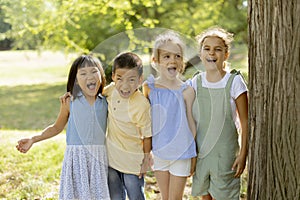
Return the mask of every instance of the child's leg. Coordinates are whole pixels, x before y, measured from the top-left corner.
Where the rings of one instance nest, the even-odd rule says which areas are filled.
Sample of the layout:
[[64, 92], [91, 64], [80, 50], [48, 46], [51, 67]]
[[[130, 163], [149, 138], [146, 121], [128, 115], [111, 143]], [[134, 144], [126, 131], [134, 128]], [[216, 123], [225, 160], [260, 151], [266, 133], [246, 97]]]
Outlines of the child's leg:
[[162, 198], [162, 200], [168, 200], [169, 198], [169, 183], [170, 173], [167, 171], [157, 171], [159, 170], [155, 171], [154, 172], [158, 185], [158, 187], [159, 187]]
[[126, 199], [126, 195], [125, 190], [123, 184], [123, 174], [120, 172], [114, 169], [109, 167], [108, 170], [108, 183], [110, 195], [111, 200], [124, 200]]
[[183, 194], [184, 194], [184, 190], [186, 183], [187, 177], [183, 177], [175, 176], [171, 174], [170, 176], [169, 191], [169, 199], [176, 200], [182, 200]]
[[144, 189], [144, 178], [140, 178], [136, 175], [132, 174], [123, 174], [124, 178], [124, 183], [128, 197], [131, 200], [145, 200]]

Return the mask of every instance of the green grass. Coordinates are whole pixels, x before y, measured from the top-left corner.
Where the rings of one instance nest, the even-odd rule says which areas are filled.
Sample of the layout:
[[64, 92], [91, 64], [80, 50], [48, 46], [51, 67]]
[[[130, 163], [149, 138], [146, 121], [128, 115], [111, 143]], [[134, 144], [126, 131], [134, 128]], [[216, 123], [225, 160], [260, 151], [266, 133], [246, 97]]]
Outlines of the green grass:
[[33, 131], [6, 131], [0, 131], [0, 158], [0, 199], [57, 199], [58, 195], [60, 173], [65, 145], [65, 134], [61, 134], [52, 139], [35, 144], [29, 152], [25, 154], [20, 153], [14, 148], [20, 138], [29, 137], [38, 133]]
[[[67, 72], [70, 66], [67, 58], [58, 53], [44, 52], [40, 58], [36, 52], [28, 51], [12, 51], [0, 52], [0, 72], [1, 76], [0, 83], [0, 199], [57, 199], [58, 195], [60, 174], [63, 158], [65, 146], [65, 134], [63, 133], [51, 139], [35, 144], [29, 152], [24, 154], [19, 153], [15, 147], [18, 140], [24, 137], [31, 137], [50, 124], [54, 122], [59, 111], [59, 97], [65, 93]], [[146, 177], [146, 195], [147, 199], [159, 199], [159, 192], [153, 172], [149, 172]], [[241, 49], [236, 49], [237, 55], [233, 54], [231, 60], [232, 66], [244, 66], [246, 48], [242, 46]], [[184, 199], [194, 199], [189, 196], [191, 187], [191, 179], [188, 180]], [[242, 192], [246, 194], [246, 177], [244, 177]], [[240, 67], [241, 72], [247, 71], [244, 67]], [[244, 54], [244, 56], [238, 55], [238, 53]]]
[[54, 84], [44, 84], [30, 85], [8, 86], [0, 86], [0, 103], [1, 101], [0, 110], [0, 124], [2, 129], [6, 129], [31, 130], [41, 129], [54, 122], [56, 118], [59, 111], [60, 104], [59, 100], [59, 96], [63, 95], [66, 91], [65, 87], [65, 83], [58, 83]]

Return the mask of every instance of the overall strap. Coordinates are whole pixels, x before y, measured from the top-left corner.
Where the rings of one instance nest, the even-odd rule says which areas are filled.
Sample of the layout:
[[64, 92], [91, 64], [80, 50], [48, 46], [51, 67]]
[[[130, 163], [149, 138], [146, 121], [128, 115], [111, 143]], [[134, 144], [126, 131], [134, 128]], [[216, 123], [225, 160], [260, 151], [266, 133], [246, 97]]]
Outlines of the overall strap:
[[226, 95], [230, 94], [230, 91], [232, 83], [235, 77], [238, 73], [233, 73], [235, 74], [231, 74], [227, 82], [225, 87]]

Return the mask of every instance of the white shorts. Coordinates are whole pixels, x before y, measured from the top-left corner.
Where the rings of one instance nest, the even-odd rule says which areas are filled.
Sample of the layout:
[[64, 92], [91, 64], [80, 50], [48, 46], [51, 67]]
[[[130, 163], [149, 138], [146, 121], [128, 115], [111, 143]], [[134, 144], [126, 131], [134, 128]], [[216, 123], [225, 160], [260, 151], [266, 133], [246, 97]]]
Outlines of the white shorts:
[[153, 168], [154, 171], [168, 171], [173, 175], [175, 176], [186, 177], [190, 175], [191, 163], [191, 159], [177, 160], [167, 160], [161, 159], [156, 156], [153, 156], [154, 165]]

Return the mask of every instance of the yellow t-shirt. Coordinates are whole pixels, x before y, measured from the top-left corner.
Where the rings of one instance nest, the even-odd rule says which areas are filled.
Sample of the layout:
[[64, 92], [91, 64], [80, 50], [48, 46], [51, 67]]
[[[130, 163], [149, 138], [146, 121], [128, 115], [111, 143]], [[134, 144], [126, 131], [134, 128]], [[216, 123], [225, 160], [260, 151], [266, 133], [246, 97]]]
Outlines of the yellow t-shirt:
[[143, 148], [143, 138], [151, 137], [151, 125], [150, 104], [146, 97], [139, 91], [137, 91], [127, 99], [121, 97], [115, 87], [113, 82], [104, 89], [104, 95], [106, 96], [108, 103], [108, 114], [107, 135], [106, 142], [109, 166], [121, 172], [131, 174], [140, 174], [140, 166], [144, 157]]

